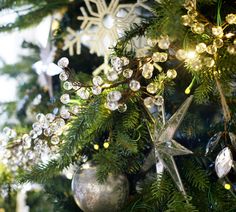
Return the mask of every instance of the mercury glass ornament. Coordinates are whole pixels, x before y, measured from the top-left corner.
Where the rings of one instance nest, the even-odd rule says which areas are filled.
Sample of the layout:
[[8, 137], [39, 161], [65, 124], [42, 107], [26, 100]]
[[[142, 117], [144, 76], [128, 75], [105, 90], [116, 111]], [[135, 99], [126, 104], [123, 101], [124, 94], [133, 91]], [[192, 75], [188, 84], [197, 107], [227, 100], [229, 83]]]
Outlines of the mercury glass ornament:
[[106, 106], [109, 110], [114, 111], [118, 109], [118, 102], [116, 102], [108, 101], [106, 104]]
[[133, 70], [129, 69], [125, 69], [124, 71], [123, 69], [123, 76], [126, 78], [131, 78], [133, 74]]
[[92, 81], [95, 86], [101, 86], [103, 84], [103, 80], [100, 76], [96, 76], [92, 78], [94, 79]]
[[113, 71], [109, 71], [106, 75], [107, 79], [110, 81], [114, 81], [118, 79], [118, 75], [117, 72], [116, 72], [112, 70]]
[[122, 103], [118, 104], [118, 111], [121, 113], [123, 113], [127, 111], [127, 105], [125, 103]]
[[186, 59], [187, 55], [186, 51], [182, 49], [178, 49], [180, 50], [177, 50], [176, 55], [175, 55], [178, 60], [182, 60], [181, 61]]
[[85, 100], [89, 98], [90, 94], [88, 90], [89, 89], [87, 89], [83, 87], [79, 89], [76, 93], [80, 98]]
[[162, 49], [168, 49], [170, 45], [170, 41], [168, 36], [161, 36], [161, 37], [158, 42], [158, 47]]
[[153, 107], [154, 103], [154, 101], [152, 97], [146, 97], [144, 100], [144, 105], [148, 108], [149, 108]]
[[214, 55], [217, 51], [217, 47], [214, 45], [210, 45], [206, 48], [208, 49], [206, 50], [208, 54], [210, 54]]
[[208, 46], [204, 43], [200, 43], [196, 45], [196, 52], [201, 54], [202, 53], [206, 51], [207, 47]]
[[174, 69], [170, 69], [166, 71], [168, 72], [166, 74], [168, 78], [172, 79], [176, 78], [177, 74], [176, 70]]
[[129, 184], [127, 179], [124, 175], [120, 174], [119, 175], [109, 174], [105, 182], [101, 183], [98, 182], [96, 177], [97, 167], [87, 162], [84, 167], [78, 170], [74, 175], [72, 181], [72, 190], [74, 198], [77, 204], [83, 211], [90, 212], [111, 212], [120, 211], [124, 205], [127, 199], [129, 192]]
[[98, 95], [101, 94], [102, 90], [103, 89], [99, 86], [93, 86], [92, 88], [92, 92], [94, 95]]
[[68, 80], [69, 76], [69, 74], [67, 72], [63, 71], [59, 74], [59, 78], [61, 81], [65, 81]]
[[64, 57], [62, 57], [57, 63], [57, 64], [60, 68], [64, 68], [68, 67], [69, 63], [69, 62], [68, 58]]
[[219, 26], [214, 26], [216, 27], [212, 27], [212, 34], [217, 37], [223, 37], [224, 33], [223, 32], [223, 28]]
[[226, 21], [230, 24], [236, 24], [236, 14], [231, 14], [233, 13], [229, 14], [226, 16]]
[[72, 83], [68, 81], [66, 81], [65, 83], [64, 81], [63, 88], [66, 90], [71, 90], [73, 87]]
[[107, 101], [116, 102], [120, 100], [122, 96], [122, 95], [120, 91], [110, 91], [112, 92], [108, 93], [107, 97]]
[[69, 94], [64, 94], [60, 97], [60, 101], [64, 104], [68, 104], [70, 102], [70, 98]]
[[156, 97], [155, 95], [154, 101], [153, 99], [154, 104], [158, 106], [162, 106], [164, 103], [164, 98], [162, 96], [158, 95]]
[[236, 54], [236, 46], [235, 45], [231, 45], [227, 47], [227, 50], [229, 54], [234, 54], [232, 55]]
[[197, 34], [201, 34], [204, 33], [204, 24], [200, 23], [194, 23], [191, 28], [192, 31]]
[[233, 157], [231, 152], [229, 148], [227, 147], [226, 147], [218, 154], [216, 159], [215, 162], [215, 167], [216, 173], [219, 178], [221, 178], [227, 175], [230, 171], [233, 165]]
[[54, 146], [55, 145], [59, 144], [60, 140], [58, 136], [54, 135], [51, 137], [51, 142]]
[[131, 80], [129, 84], [130, 89], [133, 91], [138, 91], [139, 90], [141, 86], [139, 82], [140, 81], [135, 80]]
[[219, 48], [223, 47], [224, 43], [222, 39], [218, 38], [213, 41], [213, 45], [217, 47], [218, 48]]
[[203, 60], [204, 65], [206, 65], [206, 66], [211, 68], [212, 67], [215, 65], [215, 62], [213, 58], [209, 57], [204, 57]]
[[154, 94], [157, 92], [158, 88], [156, 84], [155, 83], [151, 83], [147, 85], [146, 89], [149, 93]]

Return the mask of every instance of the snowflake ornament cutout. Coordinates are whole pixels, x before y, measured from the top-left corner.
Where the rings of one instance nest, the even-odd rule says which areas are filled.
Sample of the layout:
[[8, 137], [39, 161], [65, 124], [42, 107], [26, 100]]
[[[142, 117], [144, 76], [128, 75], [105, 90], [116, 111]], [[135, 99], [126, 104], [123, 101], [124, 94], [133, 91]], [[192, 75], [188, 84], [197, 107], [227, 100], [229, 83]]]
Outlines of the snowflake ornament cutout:
[[[84, 0], [86, 8], [82, 7], [80, 9], [82, 13], [82, 16], [78, 16], [78, 20], [82, 21], [81, 27], [79, 32], [69, 28], [67, 30], [69, 34], [65, 39], [65, 44], [63, 50], [69, 49], [69, 55], [80, 54], [81, 48], [81, 44], [87, 45], [90, 49], [90, 53], [95, 53], [99, 56], [107, 55], [111, 52], [109, 48], [113, 46], [117, 40], [119, 38], [123, 35], [125, 30], [128, 30], [131, 24], [134, 23], [140, 22], [139, 16], [142, 10], [145, 10], [151, 12], [151, 8], [146, 4], [147, 0], [139, 0], [134, 4], [119, 4], [119, 0], [112, 0], [108, 5], [105, 0]], [[76, 52], [74, 52], [74, 47], [76, 44]]]

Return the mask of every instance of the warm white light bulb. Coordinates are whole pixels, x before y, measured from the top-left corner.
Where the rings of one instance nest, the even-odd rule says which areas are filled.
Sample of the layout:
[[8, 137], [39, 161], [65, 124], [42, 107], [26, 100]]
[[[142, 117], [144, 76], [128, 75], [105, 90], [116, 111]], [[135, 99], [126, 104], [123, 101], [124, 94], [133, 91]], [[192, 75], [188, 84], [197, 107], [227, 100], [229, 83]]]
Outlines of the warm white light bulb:
[[195, 51], [187, 51], [186, 57], [188, 58], [186, 59], [193, 59], [197, 57], [197, 55]]

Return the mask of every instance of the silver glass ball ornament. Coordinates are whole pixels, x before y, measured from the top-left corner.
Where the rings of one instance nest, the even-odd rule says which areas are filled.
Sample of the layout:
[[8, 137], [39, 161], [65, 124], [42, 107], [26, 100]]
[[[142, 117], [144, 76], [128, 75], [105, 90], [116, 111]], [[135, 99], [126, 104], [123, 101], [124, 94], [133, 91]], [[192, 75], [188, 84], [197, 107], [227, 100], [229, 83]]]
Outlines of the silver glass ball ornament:
[[77, 204], [83, 211], [88, 212], [111, 212], [120, 211], [124, 205], [127, 199], [129, 192], [129, 186], [127, 178], [123, 175], [117, 175], [109, 174], [106, 181], [102, 183], [98, 183], [96, 174], [97, 168], [93, 163], [87, 162], [84, 167], [78, 170], [74, 175], [72, 181], [72, 190], [74, 198]]

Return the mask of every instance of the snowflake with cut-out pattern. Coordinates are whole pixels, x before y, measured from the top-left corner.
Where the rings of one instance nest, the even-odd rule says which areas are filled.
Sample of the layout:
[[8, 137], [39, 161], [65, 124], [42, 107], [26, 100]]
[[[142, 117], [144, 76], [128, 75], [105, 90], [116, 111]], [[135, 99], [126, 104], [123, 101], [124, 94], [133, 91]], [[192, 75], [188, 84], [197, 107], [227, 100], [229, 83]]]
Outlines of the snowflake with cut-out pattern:
[[[79, 32], [76, 31], [70, 28], [67, 30], [69, 34], [65, 39], [65, 44], [63, 50], [69, 49], [69, 55], [80, 54], [81, 48], [81, 43], [89, 47], [91, 53], [95, 53], [99, 56], [104, 56], [109, 54], [109, 48], [113, 46], [118, 39], [124, 34], [124, 31], [129, 29], [132, 23], [136, 23], [140, 21], [139, 17], [138, 19], [140, 9], [150, 11], [151, 9], [144, 3], [148, 0], [139, 0], [134, 4], [119, 4], [119, 0], [113, 0], [108, 4], [103, 0], [84, 0], [86, 7], [86, 9], [83, 7], [80, 8], [82, 16], [78, 16], [78, 20], [82, 21], [81, 27]], [[73, 50], [76, 49], [76, 52]]]

